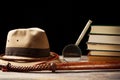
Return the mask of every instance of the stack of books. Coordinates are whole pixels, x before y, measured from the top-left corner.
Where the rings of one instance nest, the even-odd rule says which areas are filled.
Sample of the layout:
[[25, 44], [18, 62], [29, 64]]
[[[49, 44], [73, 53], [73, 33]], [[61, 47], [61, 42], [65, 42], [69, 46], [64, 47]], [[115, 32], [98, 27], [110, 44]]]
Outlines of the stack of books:
[[120, 61], [120, 26], [116, 26], [102, 25], [91, 25], [91, 29], [89, 35], [88, 41], [87, 44], [88, 56], [88, 60], [91, 61]]

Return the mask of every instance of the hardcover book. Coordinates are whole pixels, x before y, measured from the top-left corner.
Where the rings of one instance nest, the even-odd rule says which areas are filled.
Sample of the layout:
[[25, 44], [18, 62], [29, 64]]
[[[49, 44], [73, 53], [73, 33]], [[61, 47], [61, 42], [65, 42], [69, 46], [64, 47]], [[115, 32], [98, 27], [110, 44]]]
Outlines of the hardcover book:
[[102, 43], [104, 44], [100, 43], [91, 43], [87, 42], [86, 45], [87, 43], [87, 49], [90, 50], [107, 50], [111, 51], [109, 50], [116, 51], [120, 51], [120, 44], [108, 44]]
[[119, 35], [120, 35], [120, 26], [116, 26], [108, 25], [91, 25], [91, 29], [90, 33], [93, 34], [111, 34], [114, 35], [112, 34]]
[[100, 43], [113, 44], [120, 44], [120, 36], [114, 35], [96, 35], [90, 34], [88, 40], [89, 43]]
[[94, 56], [119, 56], [120, 58], [120, 51], [116, 51], [108, 50], [90, 50], [88, 54], [91, 56], [93, 55]]

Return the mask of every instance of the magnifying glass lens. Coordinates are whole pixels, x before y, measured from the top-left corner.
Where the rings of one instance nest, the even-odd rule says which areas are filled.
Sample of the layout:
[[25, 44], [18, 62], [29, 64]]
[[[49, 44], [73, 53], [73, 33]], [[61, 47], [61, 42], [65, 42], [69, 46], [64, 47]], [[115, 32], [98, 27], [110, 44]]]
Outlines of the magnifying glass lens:
[[69, 61], [80, 61], [80, 59], [82, 55], [81, 49], [77, 46], [73, 44], [72, 44], [65, 46], [62, 52], [63, 58], [64, 60]]

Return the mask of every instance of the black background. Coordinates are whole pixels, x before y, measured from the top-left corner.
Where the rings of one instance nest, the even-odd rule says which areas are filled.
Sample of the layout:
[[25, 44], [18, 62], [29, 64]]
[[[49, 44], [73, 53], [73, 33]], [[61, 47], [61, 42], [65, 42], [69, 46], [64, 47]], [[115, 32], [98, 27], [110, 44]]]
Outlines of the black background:
[[[1, 54], [5, 52], [6, 39], [8, 31], [12, 29], [21, 28], [37, 27], [41, 28], [45, 30], [49, 40], [50, 46], [51, 51], [53, 51], [59, 54], [61, 54], [63, 48], [67, 45], [72, 43], [74, 44], [78, 38], [81, 32], [89, 19], [93, 20], [92, 25], [120, 25], [120, 22], [119, 5], [116, 5], [118, 4], [112, 2], [112, 4], [103, 2], [90, 2], [92, 3], [88, 2], [83, 3], [70, 0], [68, 1], [47, 1], [36, 3], [29, 3], [29, 2], [22, 4], [18, 2], [13, 5], [11, 4], [9, 4], [9, 2], [0, 8], [0, 51]], [[88, 32], [87, 32], [79, 45], [83, 53], [83, 54], [87, 54], [86, 45], [86, 43], [88, 38], [89, 28]]]

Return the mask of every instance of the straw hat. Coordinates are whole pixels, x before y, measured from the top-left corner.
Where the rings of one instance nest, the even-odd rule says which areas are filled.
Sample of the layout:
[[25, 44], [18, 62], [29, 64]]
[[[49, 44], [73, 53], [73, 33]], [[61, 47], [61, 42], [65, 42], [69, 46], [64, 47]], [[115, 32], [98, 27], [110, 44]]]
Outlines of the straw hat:
[[0, 64], [5, 64], [9, 62], [10, 63], [14, 65], [20, 65], [24, 66], [23, 65], [27, 66], [31, 65], [30, 66], [41, 62], [50, 61], [56, 61], [54, 62], [58, 61], [59, 63], [59, 60], [57, 54], [54, 52], [50, 52], [50, 48], [47, 36], [44, 30], [39, 28], [26, 28], [22, 29], [17, 29], [11, 30], [8, 32], [6, 44], [5, 55], [0, 56]]

